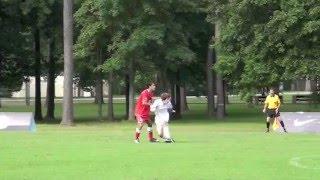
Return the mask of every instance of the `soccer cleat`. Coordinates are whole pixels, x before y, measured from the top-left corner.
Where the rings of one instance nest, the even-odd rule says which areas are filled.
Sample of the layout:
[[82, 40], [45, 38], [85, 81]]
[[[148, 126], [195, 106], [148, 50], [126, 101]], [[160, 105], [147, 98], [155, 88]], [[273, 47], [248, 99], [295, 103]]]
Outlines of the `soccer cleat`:
[[168, 143], [172, 143], [176, 142], [172, 139], [170, 138], [168, 140], [167, 138], [164, 142]]
[[286, 129], [283, 130], [285, 131], [283, 132], [288, 133]]
[[149, 142], [154, 143], [158, 142], [160, 141], [154, 138], [153, 137], [150, 141], [149, 139]]
[[269, 133], [270, 131], [268, 128], [265, 132], [265, 133]]
[[139, 139], [135, 139], [134, 141], [137, 145], [138, 143], [139, 145], [140, 141]]

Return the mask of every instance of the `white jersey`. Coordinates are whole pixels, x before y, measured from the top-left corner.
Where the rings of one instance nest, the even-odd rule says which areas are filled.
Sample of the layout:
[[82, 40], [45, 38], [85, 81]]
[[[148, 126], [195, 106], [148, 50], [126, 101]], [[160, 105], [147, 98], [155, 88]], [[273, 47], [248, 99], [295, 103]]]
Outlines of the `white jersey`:
[[161, 99], [156, 99], [152, 105], [151, 104], [150, 110], [155, 113], [155, 122], [158, 123], [168, 122], [169, 120], [169, 114], [168, 109], [172, 109], [172, 106], [171, 102], [166, 100], [164, 101]]

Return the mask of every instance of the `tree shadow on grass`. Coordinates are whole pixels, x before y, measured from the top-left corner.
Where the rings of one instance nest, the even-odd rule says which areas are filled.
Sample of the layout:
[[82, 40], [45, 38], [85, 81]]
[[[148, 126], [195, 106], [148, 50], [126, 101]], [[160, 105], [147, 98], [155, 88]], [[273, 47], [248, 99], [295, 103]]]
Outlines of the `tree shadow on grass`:
[[[232, 104], [227, 106], [227, 118], [223, 119], [210, 118], [207, 116], [205, 104], [200, 106], [198, 105], [194, 107], [190, 107], [191, 110], [187, 112], [182, 114], [182, 119], [172, 119], [171, 122], [175, 124], [193, 124], [191, 123], [200, 124], [206, 124], [235, 123], [264, 123], [266, 116], [262, 112], [262, 105], [254, 106], [249, 106], [245, 104]], [[125, 120], [125, 116], [120, 114], [116, 116], [114, 121], [107, 120], [107, 116], [104, 116], [102, 121], [98, 120], [97, 116], [90, 115], [79, 117], [76, 114], [75, 119], [75, 124], [83, 124], [92, 125], [97, 124], [95, 125], [110, 123], [130, 123], [135, 124], [135, 121], [129, 121]], [[299, 111], [319, 111], [307, 105], [300, 105], [284, 104], [283, 107], [282, 112]], [[61, 123], [61, 117], [57, 117], [54, 121], [44, 121], [46, 120], [36, 123], [41, 124], [56, 125]]]
[[[107, 117], [103, 117], [102, 120], [99, 120], [97, 117], [93, 116], [89, 116], [85, 117], [75, 117], [74, 121], [75, 125], [78, 124], [98, 124], [113, 123], [117, 123], [127, 121], [125, 120], [124, 120], [123, 116], [115, 117], [115, 119], [113, 120], [108, 120]], [[60, 124], [62, 119], [61, 117], [58, 117], [53, 120], [47, 121], [49, 120], [45, 120], [36, 122], [38, 124], [54, 125], [58, 125]]]

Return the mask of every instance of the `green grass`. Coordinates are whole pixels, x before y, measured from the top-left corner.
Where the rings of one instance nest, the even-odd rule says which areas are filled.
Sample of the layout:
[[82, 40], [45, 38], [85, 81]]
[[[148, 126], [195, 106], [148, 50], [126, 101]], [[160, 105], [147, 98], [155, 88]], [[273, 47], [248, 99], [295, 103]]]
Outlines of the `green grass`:
[[[316, 134], [280, 134], [276, 133], [264, 134], [264, 118], [261, 113], [261, 107], [253, 107], [249, 108], [245, 105], [228, 105], [228, 120], [211, 120], [205, 117], [205, 105], [201, 104], [190, 105], [191, 111], [185, 114], [183, 119], [171, 122], [171, 131], [177, 142], [173, 144], [167, 144], [163, 143], [153, 144], [146, 142], [146, 134], [144, 129], [142, 144], [134, 144], [132, 140], [135, 126], [134, 122], [123, 121], [113, 122], [100, 122], [95, 119], [96, 107], [91, 104], [76, 104], [75, 108], [76, 118], [76, 127], [61, 127], [57, 124], [38, 124], [36, 133], [0, 132], [0, 179], [60, 179], [178, 179], [300, 179], [320, 179], [320, 172], [320, 136]], [[317, 111], [317, 109], [307, 105], [284, 105], [283, 111]], [[1, 111], [32, 111], [22, 106], [8, 106], [1, 109]], [[123, 112], [123, 105], [119, 104], [116, 107], [116, 115], [121, 119]], [[289, 162], [296, 158], [301, 158], [296, 167]], [[61, 111], [61, 105], [57, 105], [57, 118]]]

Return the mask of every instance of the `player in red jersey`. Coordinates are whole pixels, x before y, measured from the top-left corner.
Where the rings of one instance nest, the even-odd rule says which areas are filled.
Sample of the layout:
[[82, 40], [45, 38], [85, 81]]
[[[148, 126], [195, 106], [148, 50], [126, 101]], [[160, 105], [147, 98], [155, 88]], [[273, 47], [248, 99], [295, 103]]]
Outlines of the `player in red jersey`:
[[153, 102], [153, 91], [154, 93], [156, 87], [154, 82], [148, 84], [148, 88], [142, 91], [138, 99], [136, 104], [135, 115], [137, 122], [136, 132], [135, 137], [135, 142], [138, 143], [140, 142], [139, 138], [140, 138], [141, 131], [145, 123], [146, 124], [148, 125], [147, 131], [148, 129], [148, 138], [150, 142], [158, 142], [158, 140], [154, 138], [153, 139], [152, 123], [150, 119], [150, 106]]

